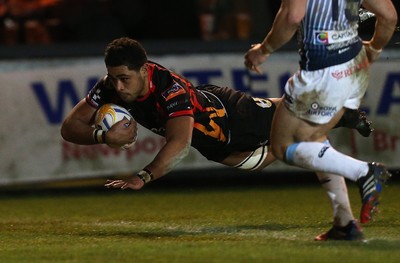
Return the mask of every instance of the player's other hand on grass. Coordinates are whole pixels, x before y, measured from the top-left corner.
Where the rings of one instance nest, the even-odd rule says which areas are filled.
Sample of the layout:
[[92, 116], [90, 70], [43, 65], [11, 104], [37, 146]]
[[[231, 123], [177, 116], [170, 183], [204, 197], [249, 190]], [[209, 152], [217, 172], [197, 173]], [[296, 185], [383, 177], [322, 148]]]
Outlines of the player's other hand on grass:
[[144, 183], [142, 179], [141, 179], [136, 175], [133, 176], [126, 179], [112, 180], [107, 180], [104, 186], [108, 188], [119, 188], [123, 190], [127, 189], [128, 188], [135, 190], [137, 190], [141, 189], [144, 185]]

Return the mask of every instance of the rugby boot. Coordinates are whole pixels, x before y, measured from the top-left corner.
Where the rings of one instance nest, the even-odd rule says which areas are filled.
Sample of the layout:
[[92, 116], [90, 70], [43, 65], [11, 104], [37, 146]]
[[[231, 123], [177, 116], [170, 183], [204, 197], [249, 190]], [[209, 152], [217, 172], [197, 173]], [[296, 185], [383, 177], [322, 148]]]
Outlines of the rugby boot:
[[361, 227], [357, 221], [356, 220], [352, 220], [345, 226], [344, 227], [334, 226], [328, 231], [317, 236], [315, 238], [316, 241], [341, 240], [350, 241], [357, 241], [362, 240], [364, 239], [364, 235]]
[[366, 114], [365, 112], [358, 109], [354, 110], [350, 109], [346, 109], [342, 117], [339, 121], [334, 128], [343, 127], [354, 129], [356, 129], [363, 137], [367, 137], [372, 133], [374, 129], [372, 127], [372, 122], [367, 119]]
[[363, 224], [367, 223], [372, 220], [373, 215], [377, 212], [377, 207], [379, 203], [379, 195], [382, 190], [382, 184], [386, 183], [392, 175], [383, 164], [373, 162], [368, 164], [369, 166], [369, 170], [366, 176], [361, 177], [357, 181], [362, 202], [362, 205], [360, 213], [360, 222]]

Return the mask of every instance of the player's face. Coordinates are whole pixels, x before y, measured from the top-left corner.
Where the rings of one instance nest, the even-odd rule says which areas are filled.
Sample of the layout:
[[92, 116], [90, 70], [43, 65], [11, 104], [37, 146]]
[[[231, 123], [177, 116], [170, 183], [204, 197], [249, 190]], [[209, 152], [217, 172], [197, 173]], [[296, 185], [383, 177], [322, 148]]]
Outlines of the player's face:
[[107, 67], [108, 77], [113, 84], [116, 91], [122, 100], [126, 102], [132, 102], [141, 97], [147, 94], [148, 90], [147, 68], [145, 64], [139, 71], [129, 70], [127, 66]]

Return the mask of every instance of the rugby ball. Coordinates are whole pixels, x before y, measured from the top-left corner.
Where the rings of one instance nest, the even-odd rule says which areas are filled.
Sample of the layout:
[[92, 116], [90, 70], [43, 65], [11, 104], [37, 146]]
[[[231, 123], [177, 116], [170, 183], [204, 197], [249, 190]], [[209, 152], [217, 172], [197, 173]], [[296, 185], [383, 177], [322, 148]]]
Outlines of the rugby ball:
[[[132, 115], [130, 114], [128, 110], [123, 107], [120, 106], [115, 104], [109, 103], [110, 104], [105, 104], [103, 105], [96, 111], [94, 123], [96, 128], [106, 131], [107, 131], [116, 123], [124, 119], [130, 120], [133, 119]], [[121, 147], [122, 149], [126, 149], [131, 147], [135, 144], [136, 140], [135, 141], [129, 144], [127, 144]]]

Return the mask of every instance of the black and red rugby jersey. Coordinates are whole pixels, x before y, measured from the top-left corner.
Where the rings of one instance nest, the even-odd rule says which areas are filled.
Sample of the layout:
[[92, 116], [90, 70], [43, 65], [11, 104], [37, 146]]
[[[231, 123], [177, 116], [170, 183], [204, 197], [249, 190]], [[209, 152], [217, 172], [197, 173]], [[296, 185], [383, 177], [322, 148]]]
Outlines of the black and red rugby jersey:
[[86, 98], [87, 103], [97, 108], [106, 103], [113, 103], [125, 107], [139, 124], [157, 134], [164, 136], [167, 119], [185, 115], [194, 117], [194, 126], [191, 145], [209, 160], [220, 161], [234, 151], [251, 151], [268, 141], [271, 122], [275, 107], [271, 102], [265, 100], [270, 107], [259, 107], [254, 99], [248, 95], [229, 88], [218, 87], [210, 85], [194, 87], [192, 83], [183, 77], [150, 60], [148, 64], [149, 91], [147, 95], [130, 103], [123, 102], [118, 96], [115, 90], [105, 77], [92, 88]]
[[192, 145], [205, 144], [211, 143], [225, 145], [229, 140], [229, 132], [226, 126], [226, 113], [222, 104], [215, 96], [208, 96], [196, 89], [193, 84], [181, 76], [156, 63], [148, 62], [149, 91], [147, 95], [131, 103], [126, 103], [121, 100], [112, 86], [105, 77], [95, 85], [86, 97], [86, 101], [91, 105], [97, 108], [106, 103], [114, 103], [122, 106], [128, 109], [136, 121], [144, 127], [162, 136], [165, 136], [165, 126], [168, 119], [185, 115], [194, 117], [194, 129], [192, 141]]

